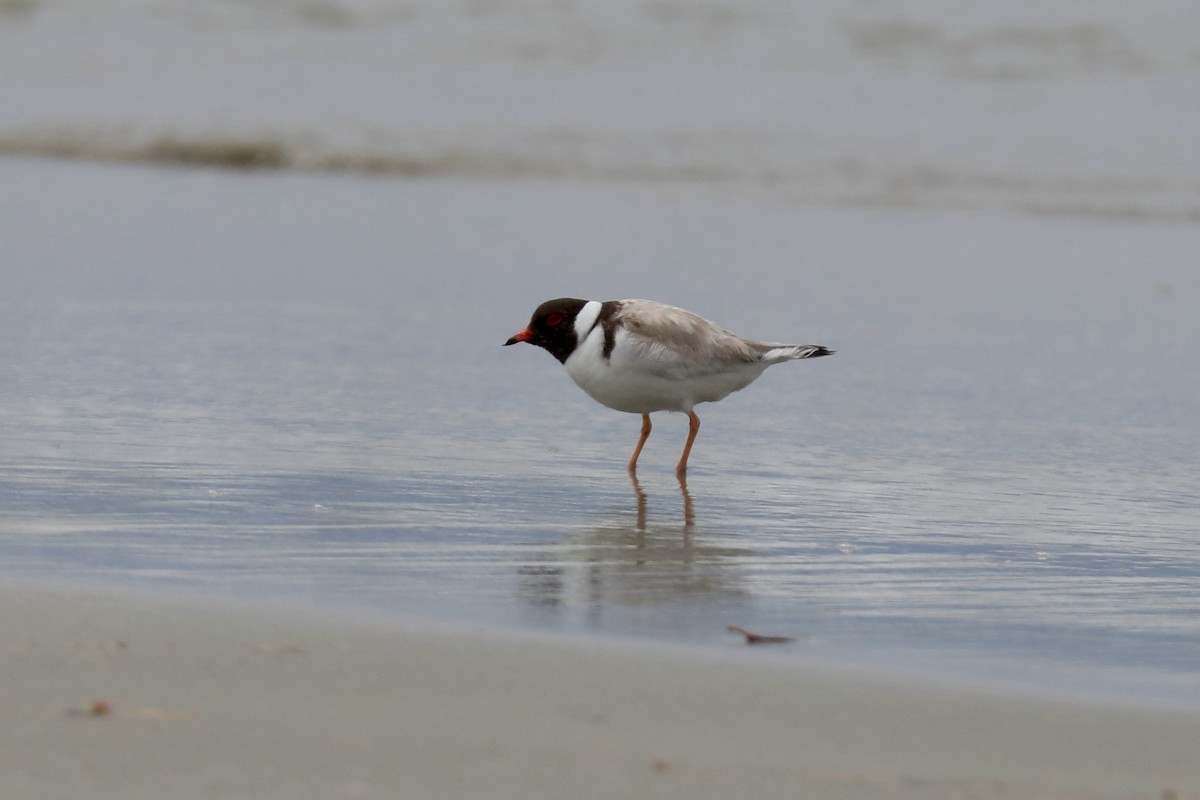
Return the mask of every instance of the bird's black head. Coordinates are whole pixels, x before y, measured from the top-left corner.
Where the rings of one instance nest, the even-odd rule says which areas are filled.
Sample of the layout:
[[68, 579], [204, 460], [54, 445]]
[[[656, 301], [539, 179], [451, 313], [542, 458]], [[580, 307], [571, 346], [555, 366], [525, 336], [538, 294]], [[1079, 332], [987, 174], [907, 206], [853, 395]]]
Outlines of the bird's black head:
[[534, 312], [527, 328], [517, 333], [505, 342], [505, 347], [519, 342], [524, 342], [544, 348], [562, 362], [566, 361], [578, 344], [574, 323], [581, 309], [586, 305], [587, 301], [575, 298], [559, 298], [542, 303]]

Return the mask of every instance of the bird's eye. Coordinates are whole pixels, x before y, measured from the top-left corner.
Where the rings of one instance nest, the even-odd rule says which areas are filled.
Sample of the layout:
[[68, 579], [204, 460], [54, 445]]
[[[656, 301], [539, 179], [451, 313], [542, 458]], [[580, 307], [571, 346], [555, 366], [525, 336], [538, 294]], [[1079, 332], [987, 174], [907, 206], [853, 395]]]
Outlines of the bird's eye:
[[556, 327], [562, 323], [563, 319], [563, 315], [559, 313], [552, 313], [546, 317], [545, 324], [549, 327]]

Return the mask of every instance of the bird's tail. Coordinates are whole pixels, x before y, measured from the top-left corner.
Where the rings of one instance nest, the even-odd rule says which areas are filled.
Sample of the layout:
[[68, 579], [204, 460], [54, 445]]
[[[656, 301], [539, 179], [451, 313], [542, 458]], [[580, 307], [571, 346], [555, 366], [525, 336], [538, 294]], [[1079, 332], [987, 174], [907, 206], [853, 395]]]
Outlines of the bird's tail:
[[771, 345], [762, 355], [761, 360], [774, 363], [790, 360], [806, 359], [832, 355], [835, 351], [820, 345]]

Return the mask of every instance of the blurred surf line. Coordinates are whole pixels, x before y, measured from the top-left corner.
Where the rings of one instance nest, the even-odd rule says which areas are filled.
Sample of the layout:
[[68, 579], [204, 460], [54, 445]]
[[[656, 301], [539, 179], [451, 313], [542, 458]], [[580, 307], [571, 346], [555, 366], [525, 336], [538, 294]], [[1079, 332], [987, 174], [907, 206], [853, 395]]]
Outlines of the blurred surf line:
[[[599, 135], [568, 131], [542, 131], [511, 139], [444, 132], [392, 137], [372, 148], [342, 147], [313, 137], [281, 135], [171, 134], [141, 137], [118, 131], [62, 130], [0, 135], [0, 157], [23, 157], [241, 170], [276, 170], [343, 173], [400, 177], [461, 177], [481, 179], [599, 181], [713, 185], [769, 194], [785, 202], [911, 208], [999, 208], [1033, 214], [1200, 223], [1200, 183], [1180, 178], [973, 171], [924, 162], [874, 161], [848, 156], [826, 160], [788, 159], [788, 151], [800, 155], [803, 146], [784, 138], [752, 134]], [[769, 160], [760, 157], [765, 150], [781, 154]]]

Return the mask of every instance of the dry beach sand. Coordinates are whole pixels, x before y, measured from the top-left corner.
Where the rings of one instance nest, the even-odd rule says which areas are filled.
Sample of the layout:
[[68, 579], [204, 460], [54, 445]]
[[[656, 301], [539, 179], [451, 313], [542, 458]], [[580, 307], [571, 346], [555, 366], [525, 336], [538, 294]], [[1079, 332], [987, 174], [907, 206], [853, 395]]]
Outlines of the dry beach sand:
[[9, 585], [2, 590], [3, 640], [0, 650], [5, 724], [0, 730], [0, 796], [16, 798], [522, 798], [557, 797], [1088, 798], [1097, 797], [1185, 798], [1200, 796], [1200, 714], [1075, 704], [804, 665], [757, 648], [727, 652], [440, 628], [422, 623], [347, 623], [282, 609], [251, 609], [211, 600]]

